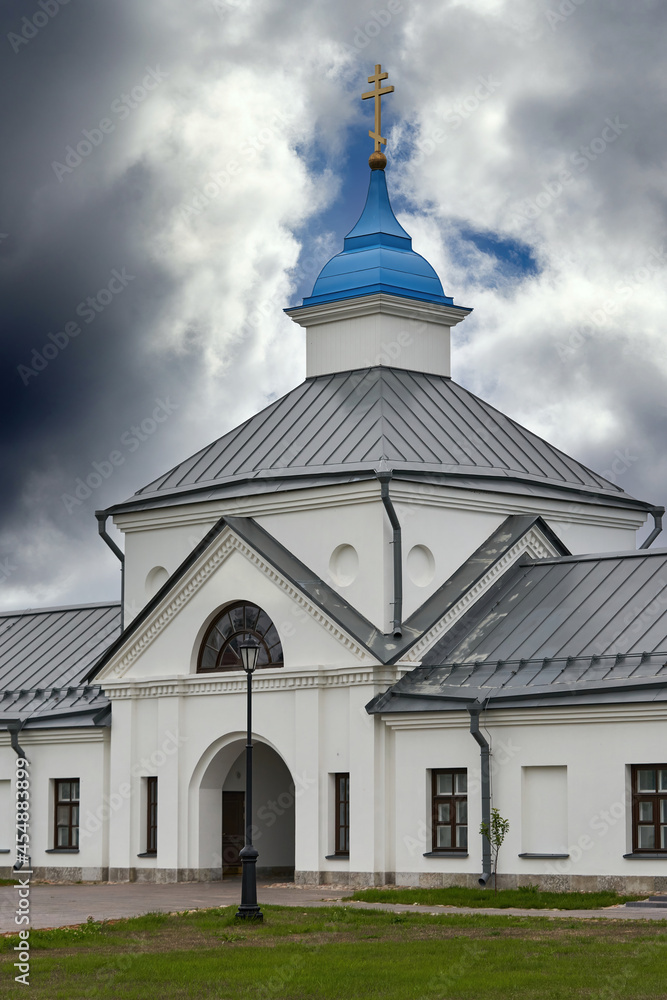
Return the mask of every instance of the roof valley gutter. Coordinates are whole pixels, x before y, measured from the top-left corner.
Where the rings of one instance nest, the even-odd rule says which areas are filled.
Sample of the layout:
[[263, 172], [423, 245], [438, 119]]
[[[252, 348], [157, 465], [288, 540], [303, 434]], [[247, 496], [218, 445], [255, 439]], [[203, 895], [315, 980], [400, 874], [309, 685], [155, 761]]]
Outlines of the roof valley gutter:
[[[479, 719], [483, 706], [478, 702], [472, 706], [468, 706], [468, 711], [470, 715], [470, 732], [480, 747], [481, 769], [481, 802], [482, 822], [486, 824], [486, 829], [491, 831], [491, 801], [490, 778], [490, 745], [480, 730]], [[491, 876], [491, 846], [488, 838], [482, 834], [482, 873], [478, 881], [481, 886], [485, 886]]]
[[387, 471], [378, 471], [377, 475], [381, 488], [381, 497], [387, 513], [393, 532], [393, 593], [394, 591], [392, 630], [394, 638], [402, 638], [403, 593], [402, 586], [402, 549], [401, 526], [389, 494], [389, 483], [392, 477], [392, 471]]
[[94, 512], [98, 522], [98, 532], [111, 550], [117, 557], [121, 564], [121, 597], [120, 620], [120, 628], [122, 633], [124, 627], [124, 604], [125, 582], [125, 557], [123, 552], [108, 534], [106, 530], [106, 524], [109, 514], [103, 511]]
[[648, 549], [656, 538], [662, 533], [662, 519], [665, 513], [665, 506], [659, 506], [652, 508], [651, 513], [654, 519], [654, 527], [649, 536], [645, 540], [640, 547], [640, 549]]

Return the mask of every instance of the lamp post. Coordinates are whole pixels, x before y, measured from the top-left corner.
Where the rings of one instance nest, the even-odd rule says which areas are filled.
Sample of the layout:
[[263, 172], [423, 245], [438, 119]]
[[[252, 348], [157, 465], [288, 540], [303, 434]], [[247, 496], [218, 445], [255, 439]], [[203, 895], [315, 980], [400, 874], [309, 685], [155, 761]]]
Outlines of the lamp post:
[[256, 864], [259, 852], [252, 846], [252, 743], [251, 739], [252, 727], [252, 675], [256, 667], [260, 648], [259, 643], [251, 637], [239, 644], [243, 667], [247, 676], [247, 723], [246, 768], [245, 821], [245, 847], [239, 852], [242, 863], [242, 879], [241, 902], [235, 918], [262, 921], [263, 915], [257, 902], [256, 883]]

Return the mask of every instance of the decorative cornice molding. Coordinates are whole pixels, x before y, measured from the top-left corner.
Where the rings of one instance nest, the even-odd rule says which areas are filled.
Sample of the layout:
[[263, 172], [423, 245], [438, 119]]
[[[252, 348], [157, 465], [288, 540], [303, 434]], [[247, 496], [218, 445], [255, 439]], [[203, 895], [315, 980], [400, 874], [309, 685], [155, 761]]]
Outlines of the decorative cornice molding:
[[[667, 704], [640, 703], [632, 705], [624, 704], [594, 706], [588, 705], [565, 707], [549, 707], [518, 709], [506, 709], [489, 707], [483, 714], [484, 725], [488, 728], [518, 726], [533, 726], [582, 724], [615, 724], [627, 722], [660, 723], [667, 721]], [[393, 730], [446, 729], [469, 729], [470, 717], [467, 711], [399, 713], [380, 715], [382, 721]]]
[[472, 310], [468, 308], [393, 295], [385, 292], [366, 295], [353, 298], [317, 303], [307, 306], [299, 306], [284, 310], [286, 314], [302, 327], [311, 327], [327, 323], [368, 316], [380, 313], [396, 316], [402, 319], [428, 322], [451, 327], [462, 321]]
[[[268, 515], [323, 509], [354, 504], [380, 502], [377, 480], [373, 479], [313, 487], [301, 483], [280, 493], [258, 494], [217, 500], [195, 501], [185, 504], [127, 511], [114, 516], [114, 522], [124, 533], [188, 526], [210, 528], [222, 516], [230, 514], [260, 518]], [[400, 479], [401, 470], [397, 469], [393, 480], [392, 493], [398, 503], [495, 514], [504, 519], [509, 514], [539, 514], [548, 521], [635, 530], [645, 522], [645, 513], [634, 509], [596, 504], [594, 499], [582, 498], [582, 502], [573, 502], [572, 496], [544, 499], [524, 492], [520, 483], [514, 483], [515, 492], [496, 494], [487, 486], [459, 487], [431, 482], [419, 484]]]
[[565, 496], [561, 499], [536, 497], [523, 491], [520, 483], [514, 483], [515, 493], [494, 494], [488, 487], [454, 487], [432, 483], [410, 485], [400, 479], [400, 470], [396, 470], [392, 487], [392, 495], [399, 504], [413, 504], [459, 510], [499, 514], [503, 519], [510, 514], [541, 515], [543, 520], [635, 530], [645, 522], [645, 512], [633, 509], [608, 507], [583, 498], [581, 503], [573, 503], [571, 496]]
[[402, 663], [410, 663], [415, 666], [420, 662], [425, 652], [433, 646], [452, 626], [466, 612], [470, 609], [496, 581], [504, 573], [523, 555], [528, 554], [536, 558], [546, 558], [556, 556], [560, 554], [553, 545], [537, 528], [533, 527], [489, 569], [487, 573], [428, 631], [402, 657]]
[[[359, 686], [373, 687], [378, 693], [399, 679], [399, 673], [391, 667], [369, 667], [361, 669], [345, 667], [341, 668], [315, 668], [304, 670], [291, 670], [283, 668], [256, 672], [253, 678], [253, 694], [281, 691], [288, 692], [306, 689], [324, 689]], [[236, 672], [214, 675], [198, 674], [175, 678], [145, 679], [133, 681], [107, 681], [104, 685], [104, 692], [110, 701], [152, 699], [158, 697], [182, 697], [205, 696], [220, 694], [245, 694], [247, 689], [245, 674]]]
[[[109, 742], [110, 727], [91, 726], [87, 727], [75, 728], [58, 728], [22, 729], [20, 735], [20, 742], [26, 746], [64, 744], [95, 743]], [[9, 746], [11, 741], [8, 732], [0, 733], [0, 746]]]
[[370, 661], [370, 654], [326, 616], [324, 612], [307, 598], [234, 533], [231, 528], [226, 528], [222, 535], [212, 543], [213, 548], [204, 553], [177, 588], [139, 629], [137, 635], [128, 640], [129, 645], [114, 656], [95, 681], [102, 684], [107, 677], [123, 677], [134, 662], [152, 643], [170, 622], [195, 595], [209, 578], [226, 560], [233, 551], [238, 551], [322, 627], [359, 660]]
[[209, 529], [223, 516], [229, 515], [259, 518], [270, 515], [315, 510], [327, 510], [333, 507], [354, 505], [379, 501], [380, 493], [376, 479], [363, 481], [304, 488], [302, 484], [282, 493], [259, 494], [212, 501], [192, 502], [186, 505], [135, 510], [115, 515], [114, 522], [124, 533], [161, 529], [167, 527], [200, 526], [204, 529]]

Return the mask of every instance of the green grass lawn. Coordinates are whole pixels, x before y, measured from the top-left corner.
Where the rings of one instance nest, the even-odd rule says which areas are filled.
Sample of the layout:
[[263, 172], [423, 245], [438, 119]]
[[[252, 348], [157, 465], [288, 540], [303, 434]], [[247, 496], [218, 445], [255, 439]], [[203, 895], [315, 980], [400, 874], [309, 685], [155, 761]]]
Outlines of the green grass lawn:
[[[266, 907], [263, 925], [236, 924], [233, 907], [176, 915], [153, 915], [110, 923], [90, 923], [79, 928], [31, 932], [31, 979], [29, 995], [37, 1000], [67, 1000], [117, 998], [124, 1000], [347, 1000], [434, 1000], [445, 997], [472, 1000], [615, 1000], [649, 1000], [667, 997], [667, 924], [663, 922], [471, 915], [433, 916], [336, 907], [319, 908]], [[0, 939], [0, 996], [17, 996], [21, 987], [13, 981], [14, 937]]]
[[500, 890], [457, 887], [442, 889], [397, 888], [360, 890], [345, 898], [358, 901], [451, 906], [462, 907], [489, 907], [506, 908], [513, 907], [537, 909], [558, 909], [569, 910], [607, 907], [647, 897], [647, 893], [624, 896], [608, 891], [591, 893], [575, 892], [543, 892], [531, 887], [514, 890]]

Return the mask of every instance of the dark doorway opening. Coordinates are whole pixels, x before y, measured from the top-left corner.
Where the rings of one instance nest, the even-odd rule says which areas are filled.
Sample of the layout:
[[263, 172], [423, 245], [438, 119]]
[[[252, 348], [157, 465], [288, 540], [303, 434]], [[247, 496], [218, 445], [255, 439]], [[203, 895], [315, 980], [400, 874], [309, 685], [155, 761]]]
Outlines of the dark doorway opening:
[[239, 854], [245, 843], [245, 793], [241, 791], [223, 791], [222, 818], [222, 878], [241, 875], [242, 863]]

